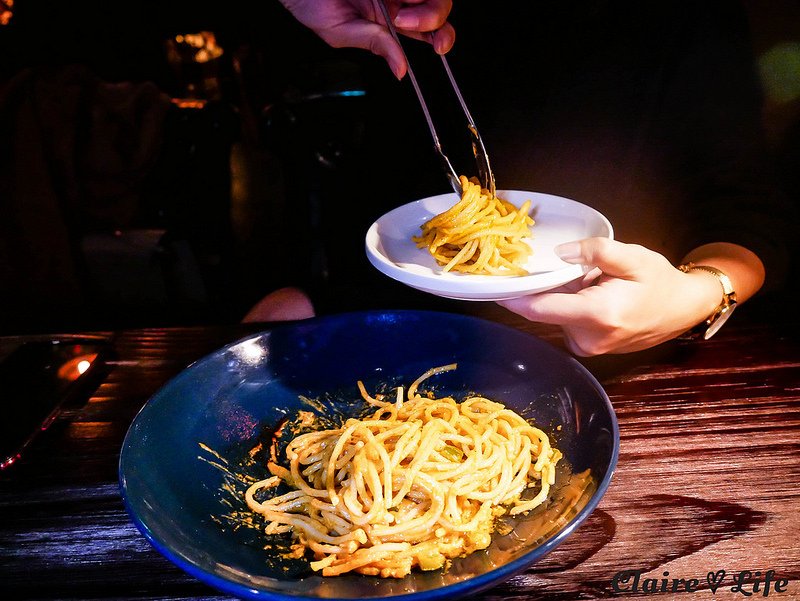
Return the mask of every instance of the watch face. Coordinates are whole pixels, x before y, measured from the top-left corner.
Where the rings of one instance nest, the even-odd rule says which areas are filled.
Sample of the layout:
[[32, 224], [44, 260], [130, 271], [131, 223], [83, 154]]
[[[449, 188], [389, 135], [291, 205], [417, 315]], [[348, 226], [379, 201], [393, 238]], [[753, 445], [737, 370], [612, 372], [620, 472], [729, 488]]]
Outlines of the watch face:
[[704, 334], [704, 339], [708, 340], [710, 338], [720, 329], [729, 318], [731, 316], [736, 305], [734, 304], [723, 307], [716, 316], [712, 323], [709, 326]]

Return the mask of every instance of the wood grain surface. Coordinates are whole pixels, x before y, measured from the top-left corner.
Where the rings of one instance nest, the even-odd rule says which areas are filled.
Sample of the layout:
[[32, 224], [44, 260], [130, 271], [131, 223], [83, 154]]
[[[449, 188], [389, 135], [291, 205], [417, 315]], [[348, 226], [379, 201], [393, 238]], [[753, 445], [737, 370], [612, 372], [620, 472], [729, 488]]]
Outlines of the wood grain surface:
[[[796, 328], [763, 320], [733, 320], [712, 340], [702, 343], [677, 341], [634, 355], [588, 359], [584, 363], [601, 380], [613, 403], [620, 421], [621, 447], [618, 468], [603, 501], [577, 532], [530, 570], [475, 597], [484, 600], [540, 599], [555, 600], [640, 597], [667, 599], [746, 599], [746, 594], [731, 591], [734, 575], [746, 570], [785, 579], [782, 591], [769, 590], [770, 599], [800, 599], [800, 349]], [[244, 326], [138, 330], [113, 333], [116, 352], [113, 368], [85, 406], [66, 414], [30, 448], [19, 462], [0, 474], [0, 599], [213, 599], [226, 597], [180, 570], [154, 550], [127, 518], [118, 490], [117, 465], [122, 440], [131, 421], [150, 395], [191, 362], [248, 332]], [[643, 578], [699, 580], [697, 592], [616, 592], [612, 584], [615, 574], [627, 570], [641, 570]], [[504, 315], [501, 319], [559, 345], [558, 332]], [[706, 574], [724, 570], [723, 584], [712, 593]], [[752, 593], [752, 583], [744, 588], [755, 598], [764, 598], [763, 586]]]

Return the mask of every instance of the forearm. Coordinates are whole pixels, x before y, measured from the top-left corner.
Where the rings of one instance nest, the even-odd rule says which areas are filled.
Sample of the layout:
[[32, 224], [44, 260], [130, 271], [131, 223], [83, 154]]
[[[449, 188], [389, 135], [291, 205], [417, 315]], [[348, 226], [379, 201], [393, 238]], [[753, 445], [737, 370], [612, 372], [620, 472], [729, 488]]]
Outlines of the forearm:
[[[756, 254], [742, 246], [728, 242], [715, 242], [695, 248], [684, 257], [683, 262], [714, 267], [729, 277], [736, 293], [737, 302], [742, 303], [754, 295], [764, 283], [764, 266]], [[707, 318], [719, 305], [722, 294], [720, 280], [714, 275], [704, 270], [693, 270], [683, 275], [690, 284], [685, 287], [688, 296], [686, 306], [687, 316], [694, 326]]]
[[[703, 245], [694, 249], [684, 257], [683, 263], [690, 262], [700, 265], [707, 265], [717, 268], [728, 276], [732, 283], [739, 303], [744, 302], [755, 294], [763, 285], [765, 278], [765, 269], [759, 257], [745, 247], [736, 244], [723, 242], [716, 242]], [[710, 282], [717, 284], [708, 287], [710, 292], [709, 301], [713, 309], [719, 302], [719, 282], [713, 275], [697, 271], [693, 273], [706, 277]]]

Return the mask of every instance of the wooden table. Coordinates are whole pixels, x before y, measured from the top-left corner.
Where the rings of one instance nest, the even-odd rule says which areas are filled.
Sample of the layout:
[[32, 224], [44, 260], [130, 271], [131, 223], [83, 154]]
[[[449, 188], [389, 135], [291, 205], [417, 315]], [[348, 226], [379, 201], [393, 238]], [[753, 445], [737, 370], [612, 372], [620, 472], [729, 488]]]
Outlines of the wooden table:
[[[800, 348], [797, 325], [774, 324], [769, 310], [757, 319], [734, 318], [713, 340], [704, 343], [674, 342], [642, 353], [584, 361], [605, 386], [619, 417], [621, 436], [619, 463], [610, 488], [597, 509], [573, 536], [529, 571], [482, 594], [480, 600], [535, 599], [569, 600], [632, 596], [632, 580], [614, 576], [623, 571], [642, 571], [638, 587], [645, 586], [645, 578], [698, 579], [698, 592], [660, 592], [645, 595], [667, 599], [745, 599], [744, 594], [731, 591], [734, 575], [748, 570], [784, 580], [770, 583], [769, 598], [800, 599]], [[113, 368], [84, 408], [44, 434], [17, 464], [0, 475], [0, 599], [152, 599], [224, 598], [219, 593], [189, 576], [158, 554], [129, 521], [118, 492], [117, 463], [122, 440], [135, 414], [154, 391], [193, 360], [247, 333], [240, 325], [227, 327], [131, 330], [113, 333], [117, 355]], [[495, 316], [559, 344], [558, 333], [503, 314]], [[716, 594], [710, 592], [707, 573], [726, 571]], [[763, 583], [752, 598], [763, 598]]]

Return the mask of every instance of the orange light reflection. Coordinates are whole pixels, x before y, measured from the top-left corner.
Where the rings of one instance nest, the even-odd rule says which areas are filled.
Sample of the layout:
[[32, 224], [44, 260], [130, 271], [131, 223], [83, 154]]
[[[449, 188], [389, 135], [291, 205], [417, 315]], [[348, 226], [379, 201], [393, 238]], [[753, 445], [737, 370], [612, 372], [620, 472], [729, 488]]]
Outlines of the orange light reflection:
[[86, 354], [71, 358], [61, 365], [58, 371], [58, 377], [63, 380], [70, 381], [74, 381], [89, 369], [93, 361], [97, 358], [97, 353], [93, 354]]

